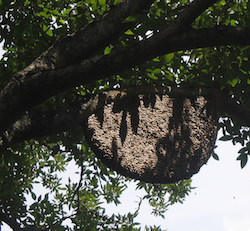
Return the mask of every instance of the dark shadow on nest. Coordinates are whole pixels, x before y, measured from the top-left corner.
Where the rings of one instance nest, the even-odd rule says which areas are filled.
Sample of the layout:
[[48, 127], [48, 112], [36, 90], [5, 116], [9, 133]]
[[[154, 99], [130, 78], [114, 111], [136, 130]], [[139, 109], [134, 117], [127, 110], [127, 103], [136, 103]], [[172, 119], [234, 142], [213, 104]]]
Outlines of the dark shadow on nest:
[[[216, 113], [213, 99], [208, 97], [207, 103], [199, 104], [196, 96], [186, 96], [180, 95], [169, 98], [173, 106], [166, 105], [166, 110], [172, 110], [172, 115], [169, 116], [167, 124], [163, 126], [166, 131], [164, 136], [158, 137], [159, 134], [149, 135], [154, 138], [142, 139], [138, 134], [138, 130], [140, 126], [140, 115], [139, 110], [142, 106], [153, 111], [155, 107], [157, 100], [162, 101], [164, 96], [161, 94], [151, 93], [153, 94], [118, 97], [112, 102], [108, 102], [107, 105], [113, 104], [111, 114], [105, 114], [105, 106], [96, 113], [96, 117], [103, 130], [104, 117], [111, 116], [116, 113], [120, 113], [120, 123], [116, 126], [119, 131], [116, 137], [110, 137], [106, 134], [113, 134], [116, 130], [104, 131], [107, 137], [112, 140], [110, 144], [106, 144], [99, 136], [99, 133], [94, 137], [97, 128], [90, 128], [88, 121], [85, 129], [87, 139], [92, 150], [101, 158], [103, 162], [113, 169], [122, 174], [129, 177], [152, 183], [172, 183], [182, 179], [187, 179], [199, 171], [200, 167], [207, 161], [213, 149], [217, 131], [216, 124], [217, 124]], [[196, 126], [203, 128], [200, 136]], [[196, 125], [191, 119], [192, 116], [198, 120]], [[155, 146], [147, 152], [147, 145]], [[121, 166], [122, 161], [127, 159], [129, 161]], [[192, 127], [196, 128], [196, 133], [192, 134]], [[147, 140], [144, 144], [140, 144], [140, 140]], [[131, 125], [132, 135], [128, 133]], [[149, 124], [149, 129], [154, 129], [150, 123]], [[184, 105], [188, 97], [188, 105]], [[130, 163], [129, 160], [134, 161], [137, 163]], [[149, 165], [142, 165], [143, 161]], [[208, 126], [203, 125], [200, 123], [206, 123]], [[132, 144], [125, 140], [131, 140]], [[157, 113], [152, 116], [158, 117]], [[157, 143], [153, 143], [155, 138]], [[202, 99], [205, 103], [206, 98]], [[127, 119], [130, 114], [130, 120]], [[131, 149], [135, 149], [134, 153]], [[118, 142], [119, 138], [121, 142]], [[193, 140], [199, 140], [194, 142]]]

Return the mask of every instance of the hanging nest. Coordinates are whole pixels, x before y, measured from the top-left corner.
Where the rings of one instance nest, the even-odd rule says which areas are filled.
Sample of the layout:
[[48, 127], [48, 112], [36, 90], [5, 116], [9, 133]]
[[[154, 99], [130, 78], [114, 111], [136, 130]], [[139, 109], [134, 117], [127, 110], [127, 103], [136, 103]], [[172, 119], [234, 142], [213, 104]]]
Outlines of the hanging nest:
[[104, 105], [87, 118], [85, 128], [86, 138], [90, 146], [97, 156], [108, 166], [112, 169], [128, 177], [151, 183], [172, 183], [184, 179], [189, 179], [193, 174], [197, 173], [202, 165], [206, 163], [213, 150], [217, 133], [217, 122], [215, 102], [214, 97], [209, 93], [205, 94], [201, 91], [189, 91], [181, 89], [171, 90], [167, 88], [138, 87], [122, 91], [113, 91], [112, 97], [106, 97]]

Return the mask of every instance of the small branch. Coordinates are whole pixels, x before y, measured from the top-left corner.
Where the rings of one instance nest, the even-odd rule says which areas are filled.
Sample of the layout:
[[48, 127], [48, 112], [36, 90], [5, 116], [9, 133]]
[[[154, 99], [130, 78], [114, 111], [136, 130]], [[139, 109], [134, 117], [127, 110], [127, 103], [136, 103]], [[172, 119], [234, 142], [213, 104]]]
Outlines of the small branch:
[[40, 32], [42, 36], [42, 37], [49, 47], [50, 46], [52, 45], [50, 41], [46, 38], [46, 34], [44, 32], [39, 23], [39, 21], [38, 17], [37, 17], [35, 12], [33, 8], [32, 7], [32, 12], [34, 19], [35, 22], [38, 28], [38, 29]]
[[221, 18], [223, 14], [227, 11], [230, 5], [230, 3], [234, 2], [231, 0], [227, 0], [225, 5], [223, 7], [220, 14], [217, 19], [217, 25], [220, 25]]
[[180, 13], [180, 15], [170, 24], [177, 24], [185, 26], [190, 26], [195, 19], [203, 12], [208, 8], [217, 2], [219, 1], [217, 0], [193, 0], [185, 9], [185, 10]]
[[80, 206], [79, 197], [80, 199], [79, 195], [79, 191], [82, 185], [82, 183], [84, 172], [83, 159], [83, 155], [82, 157], [83, 153], [81, 149], [80, 153], [81, 152], [80, 156], [80, 160], [79, 160], [81, 164], [81, 170], [80, 177], [77, 187], [74, 192], [74, 193], [71, 198], [72, 198], [71, 201], [73, 201], [76, 194], [78, 195], [77, 201], [78, 203], [78, 209], [76, 210], [79, 210]]
[[135, 212], [134, 213], [134, 217], [138, 214], [141, 206], [142, 202], [144, 199], [140, 197], [139, 199], [140, 199], [138, 203], [138, 206]]
[[[11, 218], [5, 214], [1, 212], [0, 213], [0, 223], [1, 221], [5, 223], [13, 229], [13, 231], [45, 231], [44, 229], [38, 228], [34, 226], [29, 226], [22, 228], [21, 227], [19, 223], [13, 218]], [[0, 231], [1, 229], [1, 224], [0, 226]]]

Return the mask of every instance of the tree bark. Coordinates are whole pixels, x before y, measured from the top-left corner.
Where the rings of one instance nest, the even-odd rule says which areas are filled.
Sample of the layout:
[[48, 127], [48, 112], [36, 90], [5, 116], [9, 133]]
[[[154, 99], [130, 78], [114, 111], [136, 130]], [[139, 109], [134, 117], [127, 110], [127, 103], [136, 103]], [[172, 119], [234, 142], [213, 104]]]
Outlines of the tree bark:
[[[74, 129], [81, 125], [85, 122], [86, 118], [100, 108], [102, 108], [107, 101], [112, 100], [130, 91], [130, 95], [136, 95], [138, 91], [146, 93], [159, 93], [159, 88], [144, 86], [139, 87], [134, 87], [127, 89], [105, 91], [99, 94], [93, 95], [89, 95], [79, 100], [75, 103], [66, 108], [58, 110], [51, 110], [43, 112], [33, 110], [29, 112], [19, 120], [14, 123], [10, 129], [8, 129], [0, 139], [0, 150], [3, 150], [13, 144], [34, 138], [40, 138], [46, 136], [55, 135], [65, 131], [69, 131]], [[215, 88], [201, 88], [203, 89], [194, 90], [194, 95], [210, 94], [214, 94], [217, 103], [216, 107], [226, 113], [225, 116], [230, 116], [238, 118], [245, 123], [244, 126], [250, 126], [250, 111], [247, 110], [233, 99], [229, 96], [228, 92], [222, 91]], [[185, 89], [172, 89], [167, 87], [162, 89], [162, 91], [171, 93], [185, 94]]]
[[[138, 44], [110, 54], [101, 56], [94, 56], [112, 40], [110, 39], [119, 37], [109, 33], [111, 31], [115, 31], [115, 34], [123, 33], [128, 27], [122, 23], [126, 17], [150, 6], [153, 1], [137, 0], [135, 1], [124, 1], [96, 22], [84, 28], [77, 33], [59, 41], [30, 65], [23, 70], [15, 74], [9, 84], [4, 88], [0, 94], [0, 134], [2, 134], [7, 130], [13, 130], [13, 122], [24, 116], [22, 120], [32, 107], [41, 103], [50, 97], [64, 90], [117, 74], [139, 65], [157, 56], [181, 50], [212, 46], [235, 45], [245, 45], [250, 44], [250, 28], [217, 26], [213, 28], [209, 28], [197, 30], [191, 28], [191, 23], [208, 7], [214, 4], [216, 0], [195, 0], [185, 8], [176, 19], [171, 22], [163, 31], [154, 35], [148, 39], [137, 43]], [[98, 44], [104, 44], [102, 47]]]

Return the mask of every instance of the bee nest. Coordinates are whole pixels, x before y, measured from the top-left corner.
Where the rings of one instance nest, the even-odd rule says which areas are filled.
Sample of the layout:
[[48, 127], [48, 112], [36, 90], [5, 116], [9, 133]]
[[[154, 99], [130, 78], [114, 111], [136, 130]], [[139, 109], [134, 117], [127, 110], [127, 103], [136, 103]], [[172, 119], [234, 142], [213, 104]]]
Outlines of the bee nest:
[[151, 92], [134, 89], [135, 90], [120, 93], [111, 99], [106, 100], [104, 106], [88, 117], [86, 123], [85, 130], [86, 138], [91, 148], [102, 161], [108, 166], [125, 176], [151, 183], [172, 183], [184, 179], [188, 179], [194, 174], [198, 172], [201, 166], [207, 162], [213, 150], [217, 133], [217, 122], [214, 98], [210, 95], [201, 95], [198, 91], [197, 93], [185, 91], [183, 94], [180, 89], [176, 92], [166, 91], [158, 89]]

